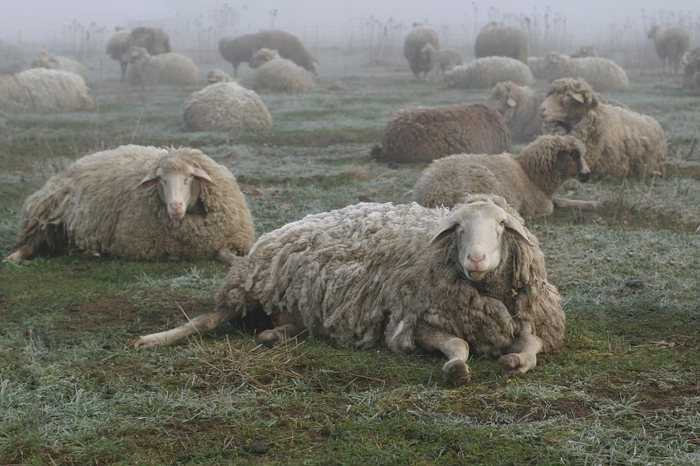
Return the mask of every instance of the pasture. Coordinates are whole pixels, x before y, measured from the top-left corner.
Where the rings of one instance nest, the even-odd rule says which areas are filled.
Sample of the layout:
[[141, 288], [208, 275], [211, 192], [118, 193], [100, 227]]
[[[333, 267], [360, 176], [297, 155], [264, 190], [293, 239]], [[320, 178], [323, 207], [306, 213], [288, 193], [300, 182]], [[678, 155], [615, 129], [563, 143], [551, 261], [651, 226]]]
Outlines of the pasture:
[[[459, 389], [444, 385], [441, 355], [395, 355], [382, 348], [372, 351], [340, 350], [323, 341], [299, 341], [274, 350], [255, 346], [251, 329], [233, 325], [175, 346], [143, 351], [131, 349], [137, 336], [179, 325], [189, 317], [211, 310], [214, 295], [228, 268], [214, 261], [141, 263], [88, 257], [37, 258], [17, 266], [4, 261], [0, 267], [0, 456], [1, 464], [476, 464], [691, 464], [700, 462], [700, 200], [700, 95], [654, 85], [664, 79], [658, 69], [631, 69], [632, 91], [605, 95], [659, 120], [669, 141], [669, 174], [664, 178], [566, 184], [569, 197], [603, 201], [599, 212], [560, 212], [528, 223], [545, 250], [550, 278], [564, 297], [568, 323], [566, 347], [540, 357], [538, 366], [520, 379], [502, 375], [494, 360], [472, 357], [472, 383]], [[183, 101], [195, 88], [128, 89], [118, 81], [117, 67], [90, 87], [97, 106], [94, 111], [58, 114], [0, 114], [0, 253], [7, 256], [13, 245], [23, 200], [56, 172], [83, 154], [128, 143], [196, 147], [233, 171], [247, 197], [259, 235], [308, 214], [364, 201], [405, 203], [424, 164], [390, 166], [369, 159], [370, 147], [380, 142], [385, 124], [399, 108], [483, 100], [488, 90], [454, 90], [415, 80], [403, 61], [369, 65], [365, 55], [336, 48], [321, 50], [316, 90], [298, 96], [261, 94], [273, 117], [273, 129], [260, 133], [187, 133], [182, 130]], [[250, 69], [241, 65], [242, 85], [250, 81]], [[222, 61], [215, 66], [231, 71]]]

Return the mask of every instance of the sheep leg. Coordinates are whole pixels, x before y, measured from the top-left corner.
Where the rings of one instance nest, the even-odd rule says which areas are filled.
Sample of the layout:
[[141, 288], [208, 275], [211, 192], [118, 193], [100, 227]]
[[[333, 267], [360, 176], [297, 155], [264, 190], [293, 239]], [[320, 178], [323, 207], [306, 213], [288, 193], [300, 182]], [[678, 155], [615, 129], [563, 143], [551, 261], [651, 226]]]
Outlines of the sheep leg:
[[257, 337], [257, 342], [271, 348], [282, 345], [290, 338], [292, 338], [300, 334], [304, 329], [293, 323], [286, 323], [286, 324], [261, 332]]
[[227, 248], [223, 248], [218, 250], [215, 259], [226, 264], [232, 265], [234, 261], [238, 256], [231, 251]]
[[594, 210], [598, 208], [600, 204], [598, 201], [591, 201], [577, 200], [555, 197], [553, 201], [554, 206], [558, 208], [577, 208], [583, 210]]
[[417, 343], [426, 350], [430, 351], [434, 351], [438, 350], [444, 354], [448, 360], [443, 366], [442, 370], [443, 374], [447, 380], [456, 385], [463, 385], [469, 382], [470, 376], [467, 361], [469, 354], [469, 348], [466, 341], [425, 322], [420, 322], [417, 327], [416, 332]]
[[231, 318], [230, 312], [219, 310], [214, 312], [204, 314], [196, 317], [185, 324], [176, 328], [161, 332], [142, 336], [135, 342], [134, 347], [137, 349], [168, 345], [172, 344], [190, 335], [197, 333], [199, 334], [209, 332]]
[[542, 350], [543, 344], [541, 339], [535, 335], [531, 334], [526, 335], [521, 335], [509, 349], [509, 353], [502, 356], [499, 360], [501, 367], [513, 375], [523, 374], [537, 365], [537, 354]]

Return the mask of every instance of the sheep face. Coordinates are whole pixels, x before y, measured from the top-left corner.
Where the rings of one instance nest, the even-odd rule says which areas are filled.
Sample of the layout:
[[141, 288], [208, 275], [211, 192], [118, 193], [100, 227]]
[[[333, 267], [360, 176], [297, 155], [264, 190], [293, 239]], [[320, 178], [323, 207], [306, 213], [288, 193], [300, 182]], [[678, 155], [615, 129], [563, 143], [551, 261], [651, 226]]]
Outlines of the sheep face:
[[545, 121], [562, 123], [574, 125], [579, 121], [592, 109], [598, 106], [599, 101], [595, 92], [584, 80], [572, 80], [565, 78], [563, 79], [554, 81], [551, 85], [547, 98], [543, 101], [539, 108], [541, 118]]
[[280, 56], [277, 50], [265, 48], [260, 49], [254, 54], [249, 62], [249, 66], [254, 69], [274, 59], [279, 59]]
[[514, 116], [521, 100], [523, 100], [525, 95], [531, 92], [527, 86], [522, 87], [513, 82], [509, 81], [499, 83], [495, 86], [487, 103], [498, 111], [503, 117], [506, 123], [510, 122]]
[[567, 179], [575, 176], [579, 181], [585, 182], [589, 180], [591, 172], [583, 156], [585, 149], [581, 143], [577, 141], [577, 145], [569, 149], [565, 149], [558, 151], [556, 158], [557, 166], [563, 178]]
[[210, 177], [204, 170], [193, 166], [177, 158], [166, 156], [158, 162], [155, 170], [149, 174], [141, 181], [140, 186], [146, 188], [157, 186], [158, 193], [166, 208], [169, 217], [174, 220], [182, 220], [189, 209], [195, 205], [199, 197], [200, 189], [200, 183], [213, 183]]
[[503, 234], [507, 230], [513, 232], [517, 237], [530, 244], [521, 222], [500, 207], [488, 202], [477, 201], [454, 209], [451, 215], [445, 218], [432, 242], [437, 243], [447, 239], [453, 235], [457, 245], [458, 261], [466, 278], [474, 282], [480, 282], [488, 273], [497, 269], [501, 263], [504, 244]]
[[136, 46], [131, 46], [127, 51], [122, 57], [122, 61], [128, 63], [134, 63], [138, 60], [148, 58], [149, 54], [145, 48]]

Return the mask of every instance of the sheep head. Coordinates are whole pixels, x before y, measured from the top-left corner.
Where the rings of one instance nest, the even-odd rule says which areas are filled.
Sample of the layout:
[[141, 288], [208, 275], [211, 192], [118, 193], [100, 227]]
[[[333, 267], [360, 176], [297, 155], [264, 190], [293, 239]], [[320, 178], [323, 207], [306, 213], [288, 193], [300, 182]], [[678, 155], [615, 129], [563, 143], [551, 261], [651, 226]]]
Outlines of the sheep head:
[[157, 187], [159, 197], [163, 202], [170, 218], [174, 220], [182, 220], [190, 207], [194, 207], [198, 200], [201, 188], [200, 183], [209, 184], [213, 183], [212, 179], [204, 170], [187, 162], [178, 150], [173, 150], [159, 159], [154, 169], [141, 180], [139, 186], [143, 188]]
[[[504, 233], [509, 232], [519, 239], [532, 246], [528, 238], [521, 219], [492, 202], [492, 196], [472, 196], [466, 200], [471, 201], [464, 205], [458, 205], [452, 210], [451, 214], [443, 219], [432, 241], [433, 244], [438, 244], [451, 238], [456, 241], [458, 261], [463, 273], [470, 281], [477, 282], [482, 281], [487, 274], [498, 269], [502, 262], [505, 238]], [[501, 197], [501, 201], [505, 206], [505, 201]]]
[[573, 126], [591, 110], [599, 105], [599, 100], [596, 93], [590, 85], [585, 81], [581, 79], [565, 78], [555, 80], [551, 83], [548, 89], [547, 96], [539, 108], [541, 117], [544, 121], [562, 123]]
[[584, 183], [589, 180], [591, 172], [587, 164], [584, 156], [586, 151], [585, 145], [578, 139], [572, 136], [554, 136], [552, 137], [556, 144], [556, 165], [563, 179], [575, 177]]
[[206, 78], [208, 83], [210, 84], [222, 82], [232, 82], [233, 80], [230, 75], [223, 71], [219, 69], [211, 69], [207, 74]]
[[534, 98], [534, 93], [528, 86], [521, 86], [511, 81], [506, 81], [496, 84], [492, 91], [487, 104], [498, 111], [503, 117], [506, 123], [510, 122], [513, 118], [518, 108], [524, 100]]
[[135, 46], [131, 46], [122, 57], [122, 61], [128, 63], [135, 63], [136, 61], [148, 58], [150, 55], [147, 50], [143, 47]]
[[280, 56], [277, 50], [265, 48], [260, 48], [262, 49], [257, 50], [250, 60], [248, 65], [252, 68], [256, 68], [274, 59], [279, 59]]

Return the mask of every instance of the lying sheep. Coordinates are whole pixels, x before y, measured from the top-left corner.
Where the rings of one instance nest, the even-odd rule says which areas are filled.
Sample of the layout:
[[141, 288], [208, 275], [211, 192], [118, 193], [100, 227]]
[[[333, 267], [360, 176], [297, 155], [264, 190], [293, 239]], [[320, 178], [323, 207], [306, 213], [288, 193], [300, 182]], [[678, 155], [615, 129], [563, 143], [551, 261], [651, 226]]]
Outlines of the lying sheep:
[[601, 103], [596, 93], [590, 85], [581, 79], [565, 78], [553, 81], [548, 89], [546, 98], [540, 107], [542, 120], [556, 125], [552, 131], [558, 134], [571, 134], [583, 142], [586, 147], [586, 159], [593, 174], [602, 177], [620, 177], [633, 176], [640, 177], [664, 174], [667, 151], [666, 137], [659, 123], [651, 117], [637, 113], [623, 107]]
[[232, 64], [234, 71], [234, 76], [237, 76], [237, 70], [240, 63], [250, 61], [255, 52], [262, 48], [277, 50], [281, 57], [288, 59], [300, 66], [313, 73], [318, 71], [318, 61], [308, 52], [299, 38], [292, 34], [279, 30], [265, 30], [257, 33], [243, 35], [235, 37], [223, 37], [219, 43], [219, 50], [223, 58]]
[[630, 83], [627, 74], [622, 68], [611, 60], [599, 57], [592, 57], [572, 58], [567, 55], [555, 52], [550, 52], [545, 57], [545, 70], [546, 80], [551, 81], [560, 78], [580, 78], [586, 81], [597, 91], [605, 91], [626, 90], [630, 88]]
[[235, 82], [219, 82], [207, 86], [201, 90], [195, 92], [186, 99], [183, 117], [185, 129], [189, 131], [218, 131], [222, 132], [240, 130], [260, 131], [269, 129], [273, 120], [267, 108], [261, 99], [254, 91], [247, 89]]
[[469, 103], [445, 107], [425, 108], [418, 107], [399, 111], [388, 124], [384, 132], [382, 146], [374, 146], [371, 155], [375, 158], [386, 161], [403, 162], [426, 162], [456, 153], [499, 153], [510, 149], [511, 141], [510, 133], [501, 115], [495, 110], [481, 103]]
[[495, 56], [509, 57], [527, 64], [528, 50], [528, 41], [527, 34], [517, 27], [507, 26], [497, 22], [491, 22], [482, 28], [476, 37], [474, 49], [476, 58]]
[[674, 27], [665, 29], [655, 24], [648, 33], [648, 38], [653, 40], [657, 54], [662, 61], [664, 73], [666, 70], [666, 62], [669, 66], [669, 71], [672, 70], [674, 75], [678, 74], [683, 56], [690, 46], [690, 36], [688, 32], [682, 28], [678, 27]]
[[7, 111], [59, 112], [64, 111], [87, 110], [94, 108], [94, 103], [88, 92], [88, 89], [82, 77], [74, 73], [61, 70], [38, 68], [32, 68], [13, 75], [0, 76], [0, 109]]
[[583, 46], [576, 52], [570, 55], [572, 58], [591, 57], [597, 57], [598, 55], [597, 51], [595, 49], [592, 45], [587, 45], [589, 46]]
[[430, 73], [434, 73], [439, 78], [444, 78], [445, 73], [455, 67], [463, 63], [461, 56], [456, 50], [450, 49], [445, 49], [437, 50], [431, 43], [426, 43], [421, 51], [430, 68]]
[[510, 129], [512, 139], [516, 142], [529, 142], [540, 133], [542, 125], [539, 108], [546, 95], [545, 91], [536, 91], [527, 86], [520, 86], [512, 81], [508, 81], [497, 84], [493, 89], [487, 103], [499, 112]]
[[582, 143], [572, 136], [557, 136], [545, 135], [526, 146], [518, 155], [503, 154], [456, 154], [435, 161], [422, 173], [413, 190], [413, 200], [426, 207], [451, 207], [461, 202], [467, 193], [474, 194], [479, 193], [500, 195], [526, 219], [551, 214], [555, 206], [560, 207], [592, 209], [598, 207], [596, 202], [555, 198], [554, 194], [564, 182], [573, 177], [586, 182], [591, 174], [584, 157], [585, 149]]
[[295, 94], [312, 90], [315, 86], [311, 73], [296, 64], [292, 61], [287, 59], [281, 58], [277, 51], [265, 48], [257, 51], [253, 56], [249, 64], [251, 68], [255, 69], [253, 80], [253, 88], [257, 90], [264, 90], [268, 91]]
[[117, 27], [114, 34], [109, 39], [106, 46], [106, 52], [112, 59], [120, 62], [121, 74], [121, 81], [125, 81], [126, 71], [128, 63], [128, 57], [125, 55], [129, 48], [129, 40], [131, 32], [131, 29], [121, 27]]
[[280, 344], [285, 338], [305, 332], [314, 337], [323, 337], [342, 347], [371, 348], [384, 343], [397, 354], [419, 350], [440, 351], [449, 359], [443, 366], [443, 374], [456, 384], [469, 381], [467, 362], [470, 351], [499, 358], [500, 365], [511, 374], [523, 374], [536, 365], [538, 353], [562, 346], [566, 320], [557, 288], [548, 282], [543, 255], [536, 237], [523, 226], [522, 219], [498, 196], [474, 196], [453, 209], [427, 209], [417, 205], [359, 204], [329, 212], [314, 214], [261, 236], [247, 256], [236, 260], [218, 293], [216, 311], [197, 317], [175, 329], [140, 337], [134, 345], [139, 348], [171, 344], [189, 335], [211, 331], [224, 322], [262, 311], [271, 317], [277, 328], [260, 333], [258, 340], [268, 345]]
[[52, 55], [45, 51], [42, 51], [35, 60], [33, 60], [30, 66], [33, 68], [55, 69], [67, 71], [77, 74], [82, 77], [85, 82], [88, 83], [88, 69], [82, 64], [68, 57], [56, 55]]
[[7, 259], [17, 263], [39, 254], [56, 255], [74, 250], [93, 255], [105, 255], [137, 260], [217, 258], [230, 263], [237, 254], [246, 254], [254, 240], [252, 217], [234, 177], [227, 168], [216, 163], [198, 150], [188, 148], [172, 149], [128, 145], [82, 157], [62, 172], [50, 178], [45, 185], [26, 200], [21, 215], [17, 246]]
[[445, 83], [448, 87], [465, 88], [489, 88], [502, 81], [512, 81], [521, 85], [532, 85], [534, 78], [528, 66], [517, 60], [512, 58], [497, 56], [493, 56], [478, 59], [466, 64], [455, 67], [445, 75]]
[[197, 84], [199, 80], [199, 70], [191, 59], [179, 53], [171, 52], [151, 56], [144, 47], [133, 47], [128, 51], [130, 67], [127, 72], [126, 79], [127, 83], [133, 86], [150, 86], [167, 85], [184, 86]]
[[413, 74], [419, 79], [425, 79], [431, 68], [428, 60], [423, 52], [423, 48], [428, 44], [438, 51], [440, 46], [437, 34], [432, 28], [419, 23], [415, 23], [413, 28], [407, 35], [404, 40], [403, 49], [403, 54], [406, 59]]

